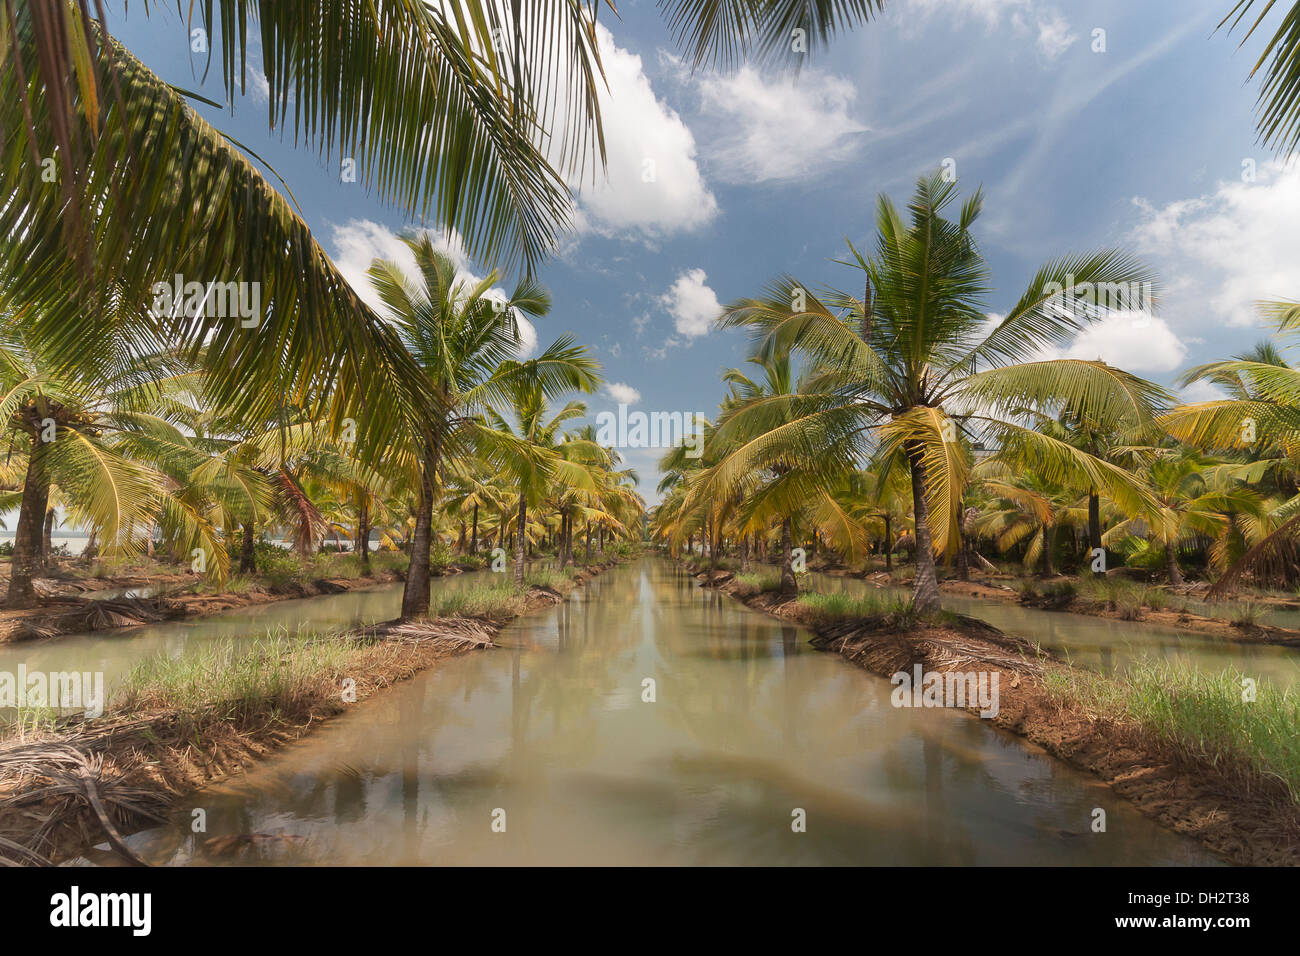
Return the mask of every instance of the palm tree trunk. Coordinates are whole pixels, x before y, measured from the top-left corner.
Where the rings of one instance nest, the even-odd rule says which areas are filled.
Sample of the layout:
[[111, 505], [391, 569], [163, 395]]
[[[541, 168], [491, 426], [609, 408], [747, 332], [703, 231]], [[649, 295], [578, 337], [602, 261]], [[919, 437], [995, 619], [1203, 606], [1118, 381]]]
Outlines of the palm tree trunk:
[[1055, 572], [1053, 560], [1053, 551], [1056, 535], [1056, 526], [1045, 526], [1043, 530], [1044, 566], [1044, 572], [1046, 576], [1053, 576]]
[[359, 560], [361, 572], [364, 576], [369, 576], [371, 572], [369, 541], [371, 531], [368, 501], [363, 499], [358, 510], [358, 516], [357, 539], [355, 547]]
[[957, 566], [958, 578], [962, 581], [969, 581], [969, 547], [963, 521], [958, 522], [957, 530], [959, 546], [957, 556]]
[[41, 560], [43, 567], [47, 570], [52, 570], [56, 565], [52, 542], [52, 533], [56, 515], [54, 508], [47, 508], [44, 517]]
[[590, 521], [588, 521], [586, 525], [584, 561], [588, 566], [591, 562], [591, 536], [592, 530]]
[[782, 523], [782, 541], [783, 561], [780, 580], [780, 594], [784, 597], [792, 597], [798, 594], [798, 586], [793, 567], [793, 550], [791, 521], [788, 516]]
[[1175, 543], [1171, 540], [1167, 540], [1165, 546], [1167, 564], [1169, 580], [1170, 584], [1174, 586], [1180, 586], [1185, 582], [1178, 564], [1177, 555], [1177, 549]]
[[522, 587], [525, 579], [526, 535], [527, 507], [525, 494], [521, 491], [518, 498], [516, 558], [515, 581], [517, 586]]
[[430, 565], [436, 469], [438, 465], [440, 448], [438, 440], [434, 439], [427, 445], [425, 459], [421, 462], [420, 491], [417, 503], [416, 523], [412, 542], [410, 563], [407, 572], [402, 602], [401, 617], [407, 619], [427, 615], [430, 599]]
[[479, 505], [476, 501], [473, 508], [472, 526], [470, 548], [472, 554], [478, 554], [478, 523]]
[[915, 555], [916, 565], [913, 592], [913, 606], [919, 613], [928, 614], [941, 610], [926, 494], [926, 474], [919, 447], [908, 450], [915, 522]]
[[885, 538], [884, 542], [885, 554], [885, 568], [887, 572], [892, 572], [892, 544], [891, 521], [890, 515], [886, 514], [884, 519], [885, 527]]
[[92, 528], [86, 544], [80, 557], [81, 564], [89, 564], [98, 556], [97, 529]]
[[33, 437], [28, 466], [24, 482], [10, 568], [11, 573], [6, 606], [12, 608], [28, 606], [34, 599], [35, 593], [32, 580], [40, 562], [41, 524], [48, 503], [49, 487], [45, 474], [43, 450], [38, 437]]
[[242, 546], [239, 569], [240, 573], [256, 574], [257, 570], [256, 561], [254, 524], [252, 519], [242, 524]]
[[[1088, 507], [1088, 535], [1089, 547], [1088, 564], [1091, 569], [1096, 550], [1102, 548], [1099, 508], [1099, 494], [1095, 491], [1090, 491]], [[1092, 572], [1095, 577], [1104, 576], [1104, 570]]]

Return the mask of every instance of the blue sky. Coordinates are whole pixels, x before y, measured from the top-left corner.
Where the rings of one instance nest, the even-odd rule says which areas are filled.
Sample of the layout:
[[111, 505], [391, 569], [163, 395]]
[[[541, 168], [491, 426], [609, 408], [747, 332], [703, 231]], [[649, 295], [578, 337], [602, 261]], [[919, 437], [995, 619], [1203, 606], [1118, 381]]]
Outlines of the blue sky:
[[[1108, 361], [1168, 384], [1189, 366], [1240, 351], [1264, 336], [1250, 305], [1257, 298], [1300, 297], [1294, 250], [1300, 247], [1300, 170], [1280, 167], [1255, 141], [1254, 86], [1245, 80], [1259, 44], [1238, 51], [1236, 39], [1213, 31], [1232, 4], [1225, 0], [893, 0], [884, 19], [839, 39], [794, 77], [743, 69], [728, 75], [686, 70], [652, 0], [623, 0], [619, 20], [602, 12], [601, 42], [610, 88], [603, 105], [609, 161], [607, 177], [578, 191], [576, 229], [540, 273], [555, 298], [553, 312], [536, 327], [542, 344], [569, 330], [594, 348], [611, 386], [588, 401], [593, 415], [631, 398], [634, 409], [712, 413], [723, 393], [720, 372], [745, 361], [747, 337], [710, 327], [715, 304], [753, 293], [777, 274], [791, 272], [810, 288], [858, 284], [858, 273], [832, 262], [845, 253], [844, 239], [869, 244], [877, 193], [905, 200], [917, 176], [951, 159], [964, 190], [985, 187], [985, 215], [976, 229], [996, 282], [988, 311], [1006, 310], [1041, 261], [1068, 252], [1120, 245], [1140, 253], [1160, 274], [1166, 290], [1153, 323], [1116, 322], [1088, 332], [1065, 352]], [[230, 112], [197, 105], [204, 117], [263, 155], [289, 183], [318, 240], [356, 283], [374, 254], [392, 255], [395, 234], [417, 224], [340, 177], [337, 165], [268, 131], [265, 97], [250, 72], [248, 93]], [[176, 84], [196, 89], [203, 66], [176, 15], [133, 6], [113, 31], [152, 68]], [[627, 452], [652, 501], [657, 450]], [[465, 270], [482, 276], [491, 264], [464, 260]], [[219, 97], [216, 65], [205, 90]]]

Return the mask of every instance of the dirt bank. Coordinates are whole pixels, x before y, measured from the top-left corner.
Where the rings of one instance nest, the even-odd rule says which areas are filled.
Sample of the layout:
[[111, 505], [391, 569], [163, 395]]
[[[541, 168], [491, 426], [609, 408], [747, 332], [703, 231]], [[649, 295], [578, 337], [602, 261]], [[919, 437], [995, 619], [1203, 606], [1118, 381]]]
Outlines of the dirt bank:
[[[1170, 608], [1120, 607], [1114, 602], [1089, 600], [1079, 595], [1042, 593], [1025, 595], [1013, 584], [1027, 582], [1024, 578], [972, 578], [967, 581], [952, 578], [940, 580], [939, 587], [942, 593], [971, 598], [1015, 603], [1041, 610], [1066, 612], [1123, 621], [1137, 621], [1206, 634], [1237, 643], [1300, 647], [1300, 629], [1279, 627], [1263, 623], [1235, 622], [1188, 611]], [[858, 578], [881, 588], [910, 586], [910, 582], [898, 582], [885, 572], [876, 572], [864, 575], [859, 572], [830, 569], [821, 572], [829, 575]], [[1265, 614], [1269, 609], [1297, 610], [1294, 600], [1276, 596], [1262, 596], [1248, 601]], [[1028, 581], [1035, 587], [1049, 589], [1054, 582], [1070, 582], [1066, 576], [1053, 579]]]
[[158, 592], [147, 597], [93, 598], [60, 595], [45, 598], [39, 607], [15, 610], [0, 610], [0, 643], [137, 626], [161, 621], [193, 618], [238, 608], [313, 596], [377, 588], [402, 579], [394, 572], [383, 572], [368, 578], [323, 578], [274, 586], [254, 585], [239, 591], [212, 593], [187, 593], [184, 588], [193, 587], [193, 579], [180, 576], [179, 582], [153, 580], [145, 584], [121, 585], [129, 588], [148, 587]]
[[[969, 670], [973, 661], [978, 670], [999, 673], [999, 711], [991, 724], [1028, 740], [1075, 767], [1097, 776], [1148, 816], [1170, 829], [1194, 838], [1227, 861], [1248, 865], [1300, 865], [1300, 811], [1283, 788], [1261, 784], [1249, 788], [1217, 766], [1179, 756], [1138, 727], [1094, 713], [1046, 689], [1043, 678], [1051, 671], [1070, 672], [1068, 665], [973, 618], [957, 617], [952, 624], [914, 624], [903, 630], [887, 619], [840, 621], [828, 625], [811, 619], [808, 609], [770, 593], [755, 594], [726, 575], [705, 576], [704, 585], [714, 587], [772, 616], [808, 627], [816, 636], [815, 645], [885, 677], [920, 664], [927, 671]], [[979, 719], [976, 706], [966, 710]]]
[[[109, 714], [93, 721], [69, 720], [57, 732], [13, 737], [0, 742], [0, 863], [38, 864], [63, 861], [107, 840], [125, 860], [130, 853], [121, 843], [121, 835], [158, 824], [178, 797], [241, 772], [258, 760], [393, 684], [416, 675], [445, 658], [492, 646], [492, 638], [519, 614], [502, 612], [494, 616], [438, 618], [402, 624], [396, 622], [352, 632], [357, 650], [349, 659], [346, 671], [322, 673], [289, 701], [268, 702], [238, 719], [206, 718], [163, 706], [144, 712]], [[522, 604], [522, 613], [531, 613], [560, 603], [569, 591], [619, 562], [611, 561], [581, 569], [552, 588], [532, 587]], [[339, 681], [346, 676], [355, 680], [355, 702], [342, 700]]]

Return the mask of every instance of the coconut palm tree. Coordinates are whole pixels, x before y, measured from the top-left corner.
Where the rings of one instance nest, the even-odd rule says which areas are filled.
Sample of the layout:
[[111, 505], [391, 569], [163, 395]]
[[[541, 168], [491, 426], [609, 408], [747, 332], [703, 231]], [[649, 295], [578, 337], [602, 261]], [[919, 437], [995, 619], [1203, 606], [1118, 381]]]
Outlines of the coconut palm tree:
[[217, 532], [205, 513], [169, 480], [165, 447], [187, 440], [151, 409], [158, 396], [158, 386], [182, 366], [165, 349], [146, 355], [132, 355], [111, 338], [103, 344], [104, 352], [88, 356], [80, 368], [51, 372], [40, 335], [30, 323], [9, 315], [0, 320], [0, 420], [10, 456], [24, 464], [7, 603], [12, 607], [25, 606], [34, 598], [32, 575], [46, 563], [52, 504], [59, 502], [71, 523], [90, 529], [98, 546], [109, 554], [129, 553], [143, 546], [159, 522], [167, 539], [179, 551], [197, 545], [216, 560], [204, 569], [219, 578], [225, 573]]
[[[852, 447], [858, 463], [870, 459], [907, 468], [911, 479], [917, 562], [913, 600], [919, 611], [930, 612], [940, 607], [934, 553], [955, 549], [968, 463], [960, 448], [962, 434], [1032, 457], [1045, 480], [1071, 480], [1098, 487], [1136, 508], [1151, 497], [1133, 477], [1120, 468], [1016, 421], [1015, 409], [1048, 404], [1099, 420], [1112, 418], [1131, 403], [1132, 377], [1099, 361], [1039, 359], [1042, 350], [1066, 343], [1091, 321], [1146, 306], [1142, 292], [1154, 287], [1152, 275], [1130, 256], [1114, 250], [1058, 258], [1041, 267], [1005, 316], [990, 318], [985, 305], [990, 276], [972, 231], [983, 204], [978, 191], [963, 203], [954, 220], [943, 216], [957, 196], [957, 185], [937, 174], [920, 179], [904, 217], [887, 196], [878, 200], [876, 252], [866, 257], [850, 245], [850, 265], [860, 270], [866, 294], [830, 293], [825, 304], [793, 276], [776, 279], [761, 298], [738, 300], [723, 311], [722, 325], [751, 327], [761, 356], [789, 348], [804, 352], [823, 377], [807, 395], [766, 399], [789, 406], [788, 418], [742, 444], [716, 471], [719, 490], [739, 488], [753, 470], [794, 458], [821, 482], [845, 467], [825, 454], [826, 447]], [[1079, 302], [1075, 292], [1099, 288], [1113, 291], [1098, 302]]]
[[[1294, 472], [1300, 468], [1300, 371], [1288, 365], [1276, 348], [1256, 348], [1245, 355], [1192, 368], [1183, 375], [1180, 385], [1207, 380], [1227, 390], [1228, 398], [1182, 405], [1161, 417], [1160, 424], [1176, 439], [1192, 447], [1212, 452], [1243, 453], [1260, 461], [1284, 462], [1285, 479], [1277, 486], [1285, 491], [1285, 500], [1271, 509], [1277, 525], [1256, 541], [1215, 583], [1208, 594], [1213, 599], [1229, 593], [1246, 574], [1263, 568], [1293, 548], [1300, 525], [1300, 494], [1295, 493]], [[1300, 332], [1300, 302], [1277, 301], [1259, 303], [1262, 316], [1273, 323], [1281, 336]]]
[[425, 234], [405, 240], [416, 267], [411, 275], [397, 262], [376, 259], [367, 275], [386, 307], [397, 334], [419, 367], [440, 414], [411, 420], [404, 444], [418, 467], [414, 535], [402, 606], [403, 618], [426, 614], [429, 606], [430, 572], [429, 561], [433, 538], [434, 508], [439, 492], [439, 469], [447, 449], [465, 444], [476, 425], [474, 416], [485, 400], [510, 387], [510, 378], [530, 375], [519, 363], [507, 361], [521, 349], [520, 320], [523, 315], [541, 317], [550, 310], [549, 294], [533, 280], [521, 279], [507, 300], [492, 291], [499, 274], [493, 271], [477, 282], [459, 274], [455, 263]]
[[503, 362], [496, 376], [479, 391], [492, 396], [493, 407], [486, 411], [487, 428], [477, 436], [485, 457], [514, 485], [518, 497], [515, 512], [515, 584], [523, 586], [527, 553], [528, 510], [538, 505], [554, 483], [568, 484], [592, 492], [596, 486], [583, 459], [595, 462], [607, 459], [603, 448], [579, 438], [567, 443], [566, 454], [560, 454], [561, 426], [586, 414], [586, 405], [571, 401], [551, 415], [548, 401], [567, 391], [593, 392], [599, 386], [598, 366], [586, 348], [574, 344], [570, 336], [562, 336], [536, 358]]
[[[1286, 153], [1292, 153], [1300, 143], [1300, 1], [1282, 9], [1281, 19], [1249, 74], [1252, 80], [1263, 68], [1264, 72], [1258, 99], [1259, 118], [1257, 128], [1262, 141]], [[1219, 25], [1220, 29], [1231, 20], [1230, 33], [1243, 23], [1248, 23], [1241, 40], [1242, 46], [1251, 39], [1277, 4], [1276, 0], [1238, 0]]]
[[1148, 537], [1163, 548], [1169, 584], [1179, 586], [1185, 582], [1178, 560], [1179, 549], [1199, 536], [1217, 540], [1230, 531], [1230, 515], [1237, 514], [1260, 516], [1261, 504], [1258, 494], [1238, 481], [1227, 485], [1213, 482], [1210, 477], [1211, 461], [1196, 453], [1185, 449], [1166, 450], [1146, 468], [1146, 479], [1160, 502], [1155, 521], [1150, 521], [1145, 517], [1133, 518], [1117, 523], [1107, 533], [1104, 540], [1114, 543], [1127, 536]]

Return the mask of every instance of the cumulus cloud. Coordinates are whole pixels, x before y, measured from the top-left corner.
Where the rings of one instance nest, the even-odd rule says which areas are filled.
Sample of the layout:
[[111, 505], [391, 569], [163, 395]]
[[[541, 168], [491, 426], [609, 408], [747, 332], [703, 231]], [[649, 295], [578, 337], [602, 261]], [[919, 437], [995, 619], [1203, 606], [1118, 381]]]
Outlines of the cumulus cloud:
[[600, 83], [600, 106], [606, 149], [607, 169], [596, 173], [596, 179], [573, 177], [569, 185], [579, 192], [575, 219], [578, 231], [655, 240], [671, 234], [698, 229], [713, 220], [718, 211], [717, 200], [707, 186], [697, 164], [694, 136], [678, 114], [656, 95], [644, 71], [641, 57], [617, 46], [609, 29], [597, 24], [598, 43], [608, 88]]
[[1254, 304], [1261, 299], [1300, 299], [1300, 277], [1296, 269], [1296, 249], [1300, 247], [1300, 164], [1284, 165], [1273, 160], [1257, 168], [1254, 182], [1222, 181], [1211, 194], [1158, 206], [1142, 198], [1134, 200], [1143, 217], [1132, 238], [1139, 250], [1160, 267], [1171, 292], [1167, 311], [1190, 317], [1199, 325], [1247, 327], [1259, 324]]
[[851, 110], [858, 91], [849, 80], [809, 69], [800, 75], [766, 78], [748, 65], [730, 77], [711, 74], [698, 82], [702, 112], [715, 132], [710, 137], [707, 155], [725, 181], [745, 183], [808, 178], [850, 158], [867, 127], [853, 117]]
[[707, 334], [723, 308], [715, 293], [705, 282], [707, 275], [703, 269], [696, 268], [682, 272], [666, 293], [660, 297], [660, 302], [673, 317], [676, 331], [690, 338], [694, 338]]
[[1229, 398], [1228, 394], [1215, 384], [1203, 380], [1190, 383], [1179, 391], [1178, 396], [1184, 403], [1195, 403], [1211, 401], [1217, 401]]
[[617, 402], [630, 405], [638, 403], [641, 398], [640, 392], [632, 386], [624, 383], [611, 382], [605, 384], [604, 389], [605, 393]]
[[[388, 315], [387, 308], [370, 283], [367, 273], [374, 259], [380, 258], [397, 262], [409, 276], [416, 277], [414, 256], [398, 234], [382, 224], [369, 220], [353, 219], [344, 224], [331, 226], [332, 258], [337, 268], [363, 301], [381, 315]], [[473, 274], [461, 236], [454, 231], [426, 229], [435, 248], [450, 258], [456, 266], [458, 277], [468, 284], [478, 284], [484, 277]], [[520, 357], [527, 357], [536, 351], [538, 338], [535, 327], [526, 317], [519, 316]], [[487, 296], [502, 302], [508, 300], [508, 292], [495, 286]]]
[[1086, 360], [1100, 360], [1133, 372], [1162, 373], [1173, 371], [1181, 366], [1187, 354], [1187, 346], [1162, 318], [1139, 312], [1117, 312], [1084, 329], [1062, 353], [1063, 357]]

